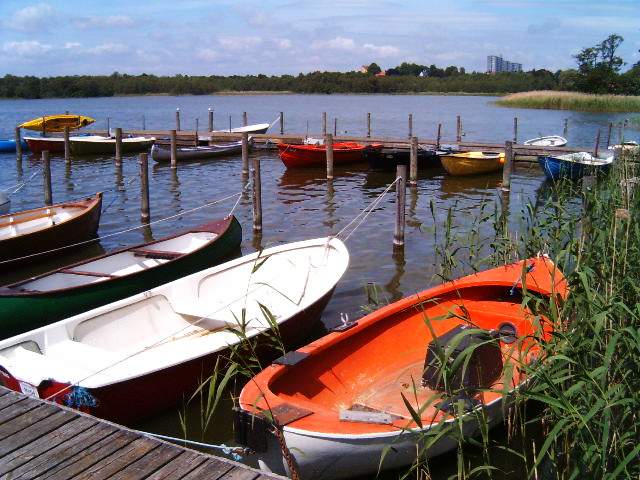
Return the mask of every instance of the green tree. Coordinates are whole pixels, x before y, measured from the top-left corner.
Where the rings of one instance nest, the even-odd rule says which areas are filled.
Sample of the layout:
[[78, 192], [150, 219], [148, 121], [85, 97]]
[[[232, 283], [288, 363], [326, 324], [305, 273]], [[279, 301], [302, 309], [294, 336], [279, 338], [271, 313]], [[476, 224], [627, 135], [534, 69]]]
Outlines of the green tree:
[[367, 68], [367, 73], [371, 75], [375, 75], [379, 73], [382, 71], [380, 67], [377, 63], [373, 62]]

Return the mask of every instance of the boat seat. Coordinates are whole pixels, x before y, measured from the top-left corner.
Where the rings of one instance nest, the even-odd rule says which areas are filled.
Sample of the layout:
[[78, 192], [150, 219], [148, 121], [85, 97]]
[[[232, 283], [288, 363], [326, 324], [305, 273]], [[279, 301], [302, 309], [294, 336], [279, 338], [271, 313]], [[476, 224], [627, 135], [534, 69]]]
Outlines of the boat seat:
[[138, 248], [130, 251], [136, 256], [139, 256], [147, 258], [172, 260], [180, 257], [184, 255], [184, 253], [178, 252], [166, 251], [145, 249], [143, 248]]
[[75, 270], [71, 268], [72, 269], [64, 269], [59, 271], [62, 273], [87, 276], [114, 278], [118, 278], [118, 276], [101, 272], [93, 272], [89, 271]]
[[52, 345], [48, 348], [46, 358], [54, 358], [65, 362], [80, 363], [86, 368], [92, 371], [96, 371], [110, 365], [112, 365], [122, 359], [122, 356], [101, 348], [96, 347], [80, 342], [73, 340], [65, 340]]
[[[14, 351], [14, 358], [16, 362], [17, 369], [12, 373], [17, 374], [17, 376], [37, 385], [40, 381], [32, 381], [31, 375], [36, 374], [43, 379], [50, 378], [56, 378], [62, 381], [77, 381], [92, 373], [91, 368], [84, 359], [76, 358], [74, 362], [34, 352], [23, 347], [17, 347]], [[24, 374], [20, 373], [24, 370]]]

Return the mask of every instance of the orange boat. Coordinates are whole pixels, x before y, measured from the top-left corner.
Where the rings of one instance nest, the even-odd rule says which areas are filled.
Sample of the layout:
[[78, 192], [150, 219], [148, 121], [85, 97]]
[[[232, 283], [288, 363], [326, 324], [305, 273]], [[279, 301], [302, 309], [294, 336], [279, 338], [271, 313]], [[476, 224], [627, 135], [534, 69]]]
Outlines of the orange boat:
[[[287, 168], [295, 168], [326, 165], [326, 147], [323, 143], [317, 144], [300, 144], [278, 143], [279, 154], [281, 159]], [[334, 165], [363, 162], [364, 158], [363, 154], [366, 148], [381, 148], [381, 145], [369, 146], [353, 142], [335, 142], [333, 145]]]
[[[526, 368], [517, 368], [537, 360], [544, 354], [539, 342], [549, 340], [554, 327], [546, 317], [534, 314], [522, 306], [523, 292], [534, 297], [553, 297], [559, 301], [567, 297], [568, 289], [564, 276], [548, 257], [539, 257], [468, 276], [413, 295], [380, 309], [351, 324], [345, 324], [332, 333], [296, 351], [286, 354], [252, 379], [242, 390], [235, 422], [237, 439], [254, 450], [262, 468], [281, 473], [290, 473], [292, 464], [303, 479], [317, 479], [354, 477], [377, 472], [383, 454], [382, 469], [400, 468], [415, 461], [418, 448], [422, 449], [421, 458], [432, 457], [457, 447], [458, 424], [463, 423], [463, 435], [475, 435], [479, 426], [472, 415], [483, 414], [490, 426], [502, 420], [503, 404], [527, 381]], [[273, 418], [278, 428], [274, 430], [268, 418]], [[451, 428], [454, 435], [448, 435], [446, 428]], [[442, 363], [450, 365], [446, 368], [437, 367]], [[464, 422], [455, 421], [461, 415]]]

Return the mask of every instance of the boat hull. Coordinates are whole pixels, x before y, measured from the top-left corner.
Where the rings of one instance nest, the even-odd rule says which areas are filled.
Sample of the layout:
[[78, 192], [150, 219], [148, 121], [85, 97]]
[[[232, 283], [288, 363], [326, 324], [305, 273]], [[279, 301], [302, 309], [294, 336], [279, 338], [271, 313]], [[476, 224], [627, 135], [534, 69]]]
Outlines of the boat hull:
[[566, 161], [556, 157], [548, 156], [539, 156], [538, 161], [540, 166], [543, 170], [547, 178], [554, 181], [564, 178], [573, 180], [577, 180], [585, 175], [594, 174], [605, 174], [611, 169], [611, 163], [600, 165], [588, 165], [577, 162]]
[[[326, 149], [324, 145], [306, 145], [278, 144], [280, 158], [287, 168], [297, 168], [312, 167], [326, 165]], [[345, 146], [334, 146], [333, 155], [334, 165], [357, 163], [364, 161], [364, 154], [365, 146], [358, 144], [342, 144]]]
[[87, 284], [73, 288], [46, 292], [32, 292], [22, 293], [8, 289], [0, 289], [0, 338], [7, 338], [54, 322], [144, 291], [180, 278], [208, 267], [216, 265], [229, 258], [239, 248], [242, 238], [242, 229], [235, 216], [212, 225], [212, 231], [218, 230], [220, 236], [207, 246], [199, 250], [159, 266], [107, 281]]
[[[108, 139], [104, 141], [95, 141], [73, 140], [70, 141], [70, 145], [71, 153], [75, 155], [90, 155], [111, 154], [115, 154], [115, 139]], [[156, 139], [149, 139], [142, 141], [128, 142], [123, 139], [122, 146], [122, 153], [133, 153], [148, 150], [153, 144]]]
[[[409, 150], [395, 149], [366, 149], [364, 153], [364, 157], [367, 161], [371, 170], [384, 171], [393, 171], [399, 165], [409, 166], [410, 162], [410, 154]], [[438, 157], [435, 151], [418, 149], [417, 163], [418, 169], [422, 169], [439, 166]]]
[[[16, 151], [16, 144], [15, 140], [0, 140], [0, 153], [11, 153]], [[25, 140], [21, 140], [21, 145], [23, 150], [29, 149], [28, 145]]]
[[458, 176], [468, 176], [501, 171], [503, 167], [503, 160], [501, 157], [495, 158], [474, 158], [461, 156], [456, 154], [450, 155], [440, 155], [442, 165], [447, 172], [451, 175]]
[[34, 153], [40, 153], [43, 151], [48, 151], [51, 153], [59, 153], [64, 152], [64, 139], [56, 137], [47, 138], [47, 137], [38, 138], [28, 137], [24, 137], [30, 151]]
[[[178, 148], [176, 152], [176, 161], [181, 162], [196, 161], [205, 160], [213, 158], [241, 153], [242, 149], [242, 142], [233, 142], [226, 145], [217, 145], [209, 147], [203, 146], [204, 147]], [[171, 150], [154, 144], [151, 150], [151, 158], [155, 161], [161, 163], [171, 162]]]

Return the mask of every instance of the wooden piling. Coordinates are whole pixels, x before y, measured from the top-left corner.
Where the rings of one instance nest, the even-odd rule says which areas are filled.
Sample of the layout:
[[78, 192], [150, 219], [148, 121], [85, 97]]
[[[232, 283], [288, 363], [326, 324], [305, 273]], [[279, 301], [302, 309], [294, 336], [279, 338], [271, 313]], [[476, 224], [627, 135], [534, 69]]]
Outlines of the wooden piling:
[[213, 131], [214, 125], [214, 113], [212, 108], [209, 108], [208, 111], [208, 130], [209, 132]]
[[140, 153], [139, 156], [140, 176], [141, 194], [141, 221], [144, 223], [149, 223], [150, 219], [149, 191], [148, 174], [148, 153]]
[[261, 189], [260, 156], [255, 155], [252, 162], [253, 164], [253, 231], [256, 233], [262, 233], [262, 212]]
[[327, 132], [327, 113], [325, 112], [323, 112], [322, 117], [322, 133], [323, 137], [326, 136]]
[[282, 112], [280, 112], [279, 120], [280, 126], [280, 134], [284, 134], [284, 113]]
[[70, 146], [69, 131], [69, 127], [64, 127], [64, 156], [66, 163], [70, 162]]
[[563, 137], [566, 138], [567, 138], [568, 130], [568, 120], [566, 117], [564, 120]]
[[247, 126], [248, 124], [248, 118], [246, 110], [245, 112], [243, 112], [242, 120], [243, 122], [243, 126]]
[[394, 237], [393, 242], [394, 248], [400, 248], [404, 247], [405, 215], [406, 183], [406, 165], [397, 165], [397, 173], [396, 177], [398, 180], [396, 184], [396, 215]]
[[110, 129], [110, 117], [107, 117], [106, 119], [107, 127], [106, 132], [106, 136], [107, 138], [110, 137], [111, 134]]
[[335, 117], [334, 120], [334, 134], [332, 135], [337, 136], [337, 117]]
[[460, 115], [457, 115], [456, 120], [456, 142], [459, 143], [461, 142], [462, 134], [462, 126], [461, 119]]
[[115, 130], [115, 160], [116, 166], [122, 166], [122, 129], [118, 127]]
[[326, 134], [325, 139], [327, 170], [327, 180], [333, 180], [334, 176], [334, 162], [333, 139], [333, 135], [329, 133], [330, 134]]
[[170, 130], [170, 162], [171, 168], [177, 168], [177, 130]]
[[410, 144], [410, 157], [409, 182], [411, 186], [417, 185], [417, 174], [418, 170], [417, 166], [418, 148], [418, 137], [412, 136]]
[[22, 160], [22, 150], [21, 135], [21, 131], [20, 127], [16, 127], [15, 130], [16, 153], [16, 159], [20, 161]]
[[438, 123], [437, 133], [436, 142], [436, 150], [439, 150], [440, 146], [441, 138], [441, 134], [442, 124], [440, 123]]
[[142, 118], [142, 129], [143, 131], [146, 130], [146, 117], [143, 113]]
[[513, 150], [513, 142], [509, 141], [506, 141], [504, 151], [505, 149], [505, 162], [503, 166], [503, 170], [502, 191], [506, 192], [510, 191], [510, 183], [514, 157]]
[[368, 112], [367, 115], [367, 138], [370, 138], [371, 136], [371, 113]]
[[249, 152], [248, 133], [243, 131], [242, 136], [242, 174], [247, 175], [249, 171]]
[[195, 129], [196, 135], [197, 137], [197, 133], [199, 129], [199, 118], [196, 118], [195, 121]]
[[176, 108], [175, 119], [176, 127], [176, 131], [180, 131], [181, 130], [180, 121], [180, 109], [178, 108]]
[[608, 126], [607, 143], [606, 147], [608, 148], [610, 146], [612, 131], [613, 127], [613, 123], [611, 121]]
[[596, 157], [598, 157], [600, 142], [600, 130], [598, 129], [595, 142], [594, 155]]
[[231, 134], [232, 130], [232, 117], [233, 116], [229, 115], [229, 131]]
[[514, 117], [513, 126], [513, 143], [516, 144], [517, 144], [518, 134], [518, 117]]
[[43, 137], [47, 136], [46, 135], [46, 116], [43, 115], [42, 118], [42, 130], [41, 132]]
[[409, 113], [408, 116], [408, 138], [412, 138], [413, 134], [413, 117], [412, 113]]
[[43, 174], [44, 196], [44, 205], [52, 205], [53, 201], [52, 200], [51, 172], [50, 165], [50, 158], [48, 150], [44, 150], [41, 155], [43, 166]]

